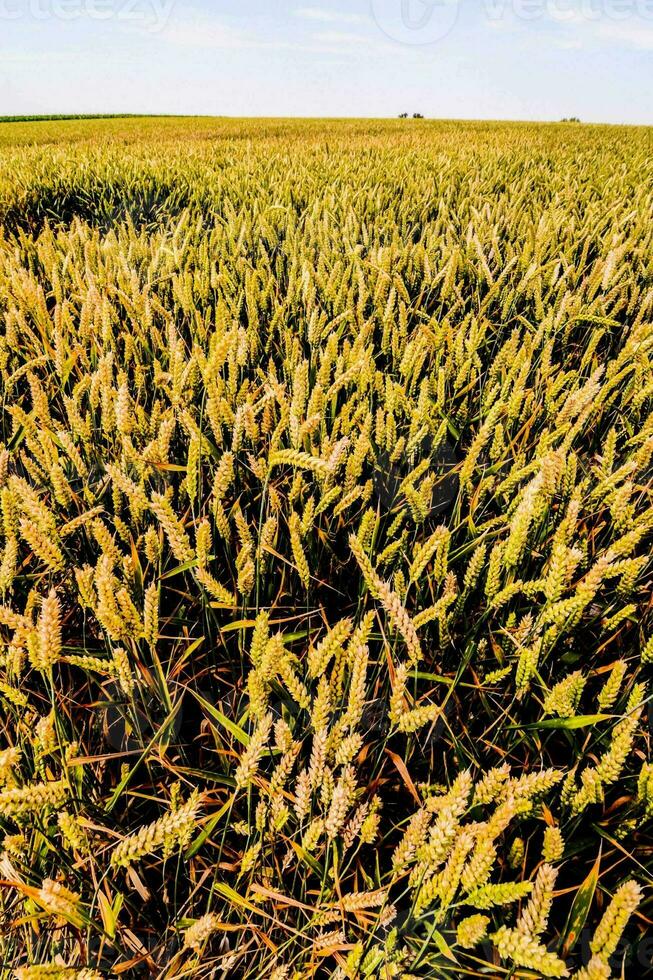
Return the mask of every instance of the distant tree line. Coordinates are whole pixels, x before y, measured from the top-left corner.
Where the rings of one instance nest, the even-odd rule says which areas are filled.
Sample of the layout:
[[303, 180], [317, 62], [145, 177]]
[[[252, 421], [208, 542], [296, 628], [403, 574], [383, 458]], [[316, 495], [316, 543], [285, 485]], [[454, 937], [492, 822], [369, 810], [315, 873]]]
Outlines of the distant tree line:
[[[169, 118], [168, 114], [144, 114], [125, 113], [103, 114], [65, 114], [0, 116], [0, 123], [54, 121], [110, 119], [151, 118]], [[183, 118], [181, 117], [173, 116], [173, 118]]]

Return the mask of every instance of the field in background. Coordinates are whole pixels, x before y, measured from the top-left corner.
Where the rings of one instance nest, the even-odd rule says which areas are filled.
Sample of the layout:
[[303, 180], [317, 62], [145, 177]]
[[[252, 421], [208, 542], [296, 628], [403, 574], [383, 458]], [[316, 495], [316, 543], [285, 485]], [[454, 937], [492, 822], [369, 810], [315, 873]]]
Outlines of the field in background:
[[329, 978], [644, 976], [651, 972], [653, 772], [647, 722], [653, 642], [650, 553], [653, 540], [653, 168], [650, 129], [477, 123], [169, 119], [0, 123], [0, 960], [4, 977]]

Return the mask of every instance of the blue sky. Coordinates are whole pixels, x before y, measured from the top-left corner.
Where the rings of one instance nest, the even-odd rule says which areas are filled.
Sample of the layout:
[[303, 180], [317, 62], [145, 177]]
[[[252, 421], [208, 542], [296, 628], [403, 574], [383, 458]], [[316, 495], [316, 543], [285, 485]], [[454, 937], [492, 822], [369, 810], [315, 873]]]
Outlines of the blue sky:
[[0, 0], [0, 114], [121, 111], [241, 115], [394, 116], [403, 111], [420, 111], [428, 117], [554, 119], [575, 114], [584, 120], [653, 124], [653, 0], [348, 0], [131, 0]]

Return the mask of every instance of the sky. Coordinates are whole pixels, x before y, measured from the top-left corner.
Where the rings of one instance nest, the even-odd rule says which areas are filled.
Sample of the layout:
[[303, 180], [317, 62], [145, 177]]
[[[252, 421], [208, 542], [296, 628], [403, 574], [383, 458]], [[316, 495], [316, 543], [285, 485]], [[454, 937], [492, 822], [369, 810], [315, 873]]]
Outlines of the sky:
[[393, 117], [403, 111], [438, 118], [553, 120], [575, 115], [585, 121], [653, 124], [653, 0], [313, 0], [35, 0], [0, 0], [0, 114], [127, 112], [245, 116], [328, 116]]

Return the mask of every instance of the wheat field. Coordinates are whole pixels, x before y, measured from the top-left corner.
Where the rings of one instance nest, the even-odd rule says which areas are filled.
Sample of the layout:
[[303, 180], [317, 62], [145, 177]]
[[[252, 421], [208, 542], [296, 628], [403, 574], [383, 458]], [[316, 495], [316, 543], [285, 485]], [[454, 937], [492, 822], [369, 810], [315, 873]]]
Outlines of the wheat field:
[[651, 969], [653, 775], [647, 719], [653, 658], [653, 169], [651, 130], [565, 125], [341, 121], [115, 119], [0, 124], [0, 976], [10, 978], [242, 978], [246, 980], [575, 977], [580, 980], [646, 976]]

